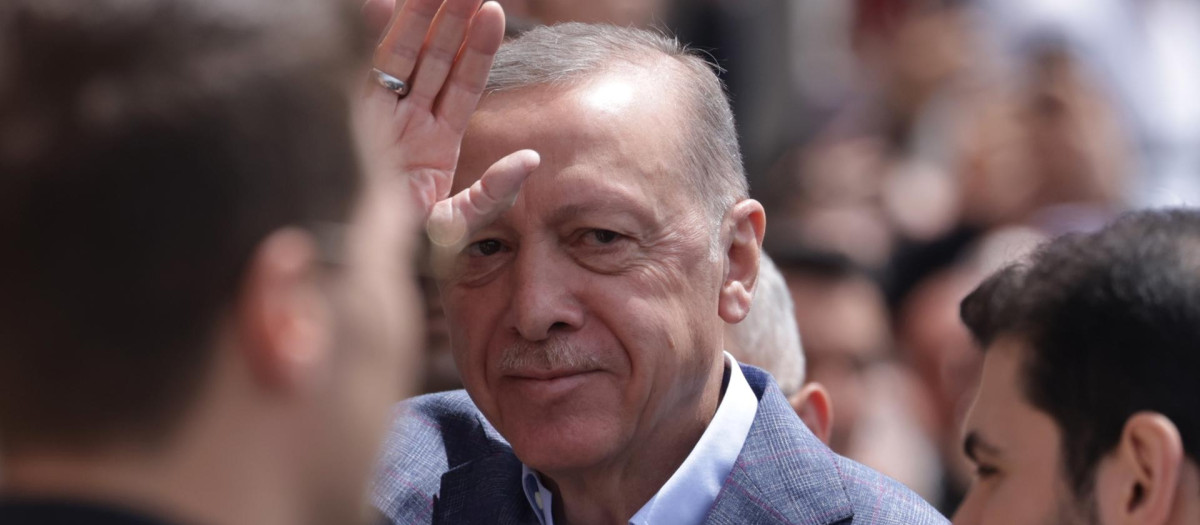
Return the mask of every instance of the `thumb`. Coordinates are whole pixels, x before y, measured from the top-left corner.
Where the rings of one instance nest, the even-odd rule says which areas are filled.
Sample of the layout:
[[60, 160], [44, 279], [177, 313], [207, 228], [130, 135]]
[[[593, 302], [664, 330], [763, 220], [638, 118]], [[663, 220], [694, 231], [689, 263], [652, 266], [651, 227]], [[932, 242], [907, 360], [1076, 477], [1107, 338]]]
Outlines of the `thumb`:
[[514, 203], [526, 178], [540, 163], [540, 157], [534, 150], [520, 150], [501, 159], [488, 168], [481, 178], [468, 188], [449, 198], [435, 203], [430, 213], [426, 228], [431, 241], [437, 246], [444, 248], [459, 247], [469, 235], [493, 222]]

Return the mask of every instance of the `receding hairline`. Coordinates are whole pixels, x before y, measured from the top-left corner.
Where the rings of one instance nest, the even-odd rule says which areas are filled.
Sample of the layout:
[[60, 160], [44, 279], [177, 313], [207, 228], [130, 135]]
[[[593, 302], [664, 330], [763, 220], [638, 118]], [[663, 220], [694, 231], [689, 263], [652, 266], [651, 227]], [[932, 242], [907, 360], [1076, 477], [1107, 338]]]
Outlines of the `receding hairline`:
[[[574, 98], [573, 104], [585, 104], [581, 99], [589, 89], [596, 88], [614, 79], [627, 79], [641, 90], [648, 80], [664, 80], [671, 88], [662, 90], [662, 83], [654, 87], [666, 95], [653, 107], [666, 122], [663, 134], [676, 149], [672, 177], [677, 178], [682, 190], [695, 192], [695, 185], [689, 183], [689, 178], [696, 178], [699, 174], [691, 174], [687, 161], [690, 148], [694, 148], [689, 131], [690, 124], [698, 118], [688, 95], [683, 89], [689, 79], [686, 67], [667, 54], [645, 53], [643, 57], [633, 60], [611, 59], [595, 69], [580, 71], [569, 77], [557, 81], [486, 91], [483, 95], [468, 127], [477, 129], [481, 118], [493, 117], [492, 112], [518, 111], [535, 103], [539, 112], [546, 105]], [[468, 186], [467, 182], [455, 178], [454, 189], [459, 190]], [[487, 134], [503, 131], [488, 129]], [[520, 105], [514, 104], [514, 99], [518, 100]], [[468, 130], [468, 142], [472, 133]], [[503, 154], [508, 152], [492, 152]]]
[[[675, 68], [679, 76], [663, 75], [670, 79], [666, 87], [682, 105], [681, 122], [675, 131], [682, 143], [681, 154], [684, 169], [697, 175], [691, 188], [698, 196], [708, 216], [719, 224], [732, 205], [750, 196], [732, 112], [723, 84], [716, 74], [717, 66], [675, 38], [666, 33], [599, 24], [566, 23], [536, 28], [506, 43], [497, 53], [485, 91], [495, 93], [537, 86], [568, 86], [581, 83], [625, 65], [644, 71], [658, 72]], [[664, 83], [653, 78], [645, 84], [648, 89], [660, 88]], [[666, 69], [657, 64], [671, 64]]]
[[567, 91], [584, 86], [605, 75], [626, 72], [647, 73], [651, 71], [673, 71], [671, 83], [680, 89], [688, 77], [694, 74], [689, 68], [685, 61], [690, 59], [703, 60], [692, 55], [674, 56], [659, 50], [649, 49], [633, 49], [622, 53], [614, 53], [595, 62], [589, 67], [564, 72], [560, 75], [544, 78], [536, 82], [504, 84], [495, 84], [490, 77], [483, 94], [484, 99], [496, 94], [510, 93], [538, 89]]

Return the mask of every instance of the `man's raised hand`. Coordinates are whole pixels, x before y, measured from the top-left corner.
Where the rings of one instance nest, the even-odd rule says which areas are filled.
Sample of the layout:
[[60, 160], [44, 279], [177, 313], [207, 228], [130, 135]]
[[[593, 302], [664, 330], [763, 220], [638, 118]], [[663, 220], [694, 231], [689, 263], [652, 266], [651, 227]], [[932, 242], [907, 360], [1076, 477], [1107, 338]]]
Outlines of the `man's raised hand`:
[[368, 153], [384, 170], [407, 179], [422, 213], [428, 218], [428, 232], [438, 246], [453, 247], [463, 242], [469, 233], [488, 224], [512, 204], [526, 176], [541, 162], [535, 151], [522, 150], [505, 157], [488, 169], [480, 180], [454, 197], [449, 197], [464, 132], [482, 94], [494, 56], [503, 39], [504, 15], [499, 5], [491, 1], [480, 6], [481, 0], [410, 0], [393, 9], [393, 0], [370, 0], [364, 8], [368, 28], [384, 32], [373, 57], [373, 67], [407, 83], [407, 94], [400, 96], [371, 80], [363, 102], [369, 143]]

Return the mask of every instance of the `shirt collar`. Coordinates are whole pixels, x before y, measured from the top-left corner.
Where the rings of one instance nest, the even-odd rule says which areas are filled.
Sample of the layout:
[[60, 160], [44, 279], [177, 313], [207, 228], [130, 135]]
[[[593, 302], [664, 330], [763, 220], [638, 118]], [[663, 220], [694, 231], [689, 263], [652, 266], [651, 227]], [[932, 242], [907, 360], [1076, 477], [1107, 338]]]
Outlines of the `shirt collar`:
[[[725, 351], [724, 356], [729, 373], [729, 381], [724, 395], [712, 420], [693, 449], [680, 466], [659, 490], [629, 521], [629, 525], [643, 525], [668, 522], [681, 525], [700, 525], [715, 500], [740, 453], [756, 415], [758, 405], [757, 398], [732, 355]], [[536, 471], [522, 464], [522, 485], [527, 499], [542, 525], [553, 525], [553, 495], [542, 483]]]

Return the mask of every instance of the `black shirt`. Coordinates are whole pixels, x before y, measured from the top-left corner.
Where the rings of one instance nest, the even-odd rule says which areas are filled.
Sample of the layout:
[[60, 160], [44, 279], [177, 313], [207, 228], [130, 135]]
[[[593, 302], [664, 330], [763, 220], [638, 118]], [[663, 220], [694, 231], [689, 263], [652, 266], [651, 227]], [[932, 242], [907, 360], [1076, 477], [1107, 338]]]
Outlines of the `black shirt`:
[[0, 499], [0, 525], [168, 525], [167, 523], [136, 514], [127, 510], [95, 504], [78, 502], [45, 500]]

